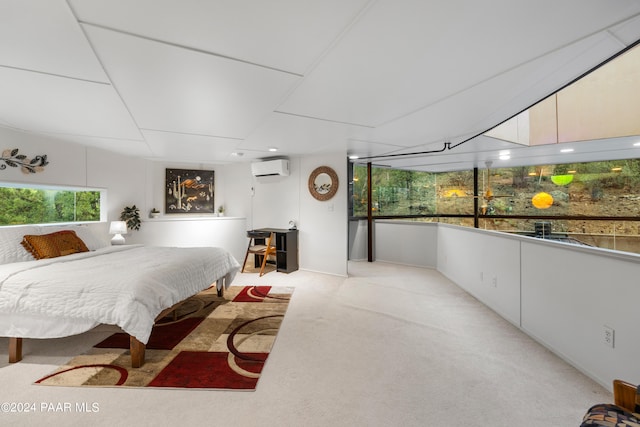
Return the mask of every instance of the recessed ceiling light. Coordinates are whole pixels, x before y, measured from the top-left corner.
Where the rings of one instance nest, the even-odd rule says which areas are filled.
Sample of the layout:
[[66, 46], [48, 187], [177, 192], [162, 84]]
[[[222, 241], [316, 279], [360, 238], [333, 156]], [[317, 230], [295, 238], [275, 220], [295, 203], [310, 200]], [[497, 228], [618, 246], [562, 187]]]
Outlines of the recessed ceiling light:
[[268, 151], [273, 152], [277, 152], [278, 150], [278, 148], [274, 147], [270, 147], [269, 146]]
[[241, 157], [245, 154], [242, 152], [232, 152], [231, 155], [233, 156], [240, 157]]
[[640, 142], [637, 142], [632, 145], [634, 146], [640, 146]]
[[350, 155], [349, 158], [351, 160], [355, 160], [359, 158], [359, 156], [357, 155]]
[[499, 156], [499, 159], [502, 160], [509, 160], [511, 158], [509, 154], [503, 154]]
[[501, 156], [505, 155], [509, 155], [510, 153], [510, 151], [508, 150], [503, 150], [499, 152], [500, 157]]
[[573, 152], [575, 150], [572, 148], [564, 148], [566, 149], [561, 149], [560, 152], [565, 153]]

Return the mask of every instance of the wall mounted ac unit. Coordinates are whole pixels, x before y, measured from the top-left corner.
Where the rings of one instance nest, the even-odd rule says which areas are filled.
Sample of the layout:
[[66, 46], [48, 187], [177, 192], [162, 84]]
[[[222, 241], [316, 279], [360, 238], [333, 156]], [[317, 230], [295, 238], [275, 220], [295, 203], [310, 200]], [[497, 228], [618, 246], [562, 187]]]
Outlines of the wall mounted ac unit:
[[283, 159], [277, 159], [275, 160], [267, 160], [259, 162], [252, 163], [251, 166], [252, 175], [257, 177], [270, 176], [280, 175], [281, 176], [289, 176], [290, 172], [289, 165], [289, 160]]

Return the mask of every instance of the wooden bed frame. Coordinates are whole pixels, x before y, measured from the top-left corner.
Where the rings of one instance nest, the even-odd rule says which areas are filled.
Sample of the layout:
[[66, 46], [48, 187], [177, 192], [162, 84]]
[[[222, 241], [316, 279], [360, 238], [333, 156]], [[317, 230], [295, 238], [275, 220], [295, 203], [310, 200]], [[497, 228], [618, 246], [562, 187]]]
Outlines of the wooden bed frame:
[[[138, 368], [144, 365], [145, 361], [145, 354], [146, 346], [133, 336], [130, 336], [130, 345], [131, 363], [133, 368]], [[9, 337], [9, 363], [15, 363], [22, 360], [22, 348], [23, 338], [15, 337]], [[185, 302], [183, 301], [162, 311], [155, 319], [156, 322], [173, 312], [175, 317], [175, 310]], [[223, 296], [224, 290], [224, 282], [221, 287], [217, 290], [217, 294], [219, 297]]]
[[[130, 349], [132, 368], [140, 368], [145, 362], [145, 352], [146, 346], [134, 337], [130, 335]], [[22, 360], [22, 348], [23, 338], [13, 337], [9, 337], [9, 363], [16, 363]]]

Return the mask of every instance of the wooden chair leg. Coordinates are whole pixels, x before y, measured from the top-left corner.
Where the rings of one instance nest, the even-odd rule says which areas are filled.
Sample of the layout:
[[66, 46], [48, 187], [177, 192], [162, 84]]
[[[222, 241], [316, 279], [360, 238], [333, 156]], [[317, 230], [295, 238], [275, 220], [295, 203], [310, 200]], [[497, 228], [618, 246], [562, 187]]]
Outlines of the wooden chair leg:
[[9, 337], [9, 363], [14, 363], [19, 362], [22, 358], [22, 344], [23, 338]]
[[268, 251], [265, 251], [262, 261], [261, 266], [260, 272], [259, 276], [261, 277], [264, 273], [264, 268], [265, 268], [268, 256]]
[[246, 263], [248, 258], [252, 240], [250, 238], [249, 242], [244, 260], [243, 264], [242, 265], [241, 273], [243, 273], [245, 268]]

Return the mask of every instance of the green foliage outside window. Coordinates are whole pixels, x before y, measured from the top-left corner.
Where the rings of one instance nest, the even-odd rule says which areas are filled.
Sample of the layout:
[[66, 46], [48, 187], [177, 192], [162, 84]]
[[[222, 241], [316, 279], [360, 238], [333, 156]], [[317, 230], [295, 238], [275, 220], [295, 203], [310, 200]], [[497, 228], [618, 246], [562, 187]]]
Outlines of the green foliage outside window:
[[[550, 222], [552, 232], [590, 246], [640, 253], [640, 158], [583, 163], [484, 169], [478, 171], [478, 216], [480, 228], [531, 235], [538, 221]], [[411, 217], [420, 221], [436, 221], [473, 227], [475, 216], [473, 171], [442, 172], [438, 173], [396, 170], [372, 167], [372, 213], [374, 217]], [[367, 171], [365, 166], [353, 165], [352, 206], [353, 217], [367, 217]], [[544, 203], [533, 203], [541, 199]]]
[[[488, 215], [564, 216], [625, 217], [638, 216], [640, 212], [640, 159], [567, 164], [487, 169], [479, 170], [478, 197], [481, 214]], [[436, 173], [373, 167], [372, 172], [372, 208], [374, 216], [445, 215], [474, 215], [474, 194], [473, 171], [460, 171]], [[365, 166], [354, 165], [353, 200], [353, 216], [367, 216], [367, 178]], [[532, 201], [538, 193], [548, 193], [553, 203], [545, 207], [536, 206]]]
[[[435, 212], [434, 196], [435, 192], [435, 175], [412, 171], [383, 168], [373, 168], [372, 173], [372, 180], [373, 184], [372, 201], [374, 215], [401, 215], [430, 214]], [[366, 216], [367, 208], [367, 169], [363, 166], [356, 165], [354, 169], [353, 202], [353, 210], [354, 216]]]
[[100, 221], [100, 191], [49, 190], [45, 189], [0, 187], [0, 225], [40, 224], [66, 222], [89, 221]]

